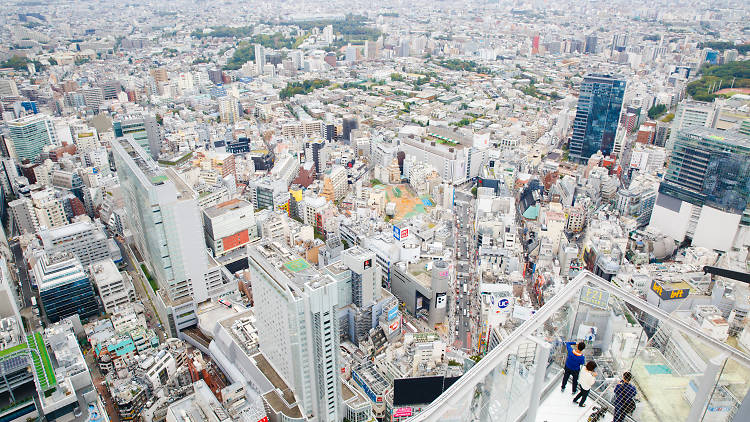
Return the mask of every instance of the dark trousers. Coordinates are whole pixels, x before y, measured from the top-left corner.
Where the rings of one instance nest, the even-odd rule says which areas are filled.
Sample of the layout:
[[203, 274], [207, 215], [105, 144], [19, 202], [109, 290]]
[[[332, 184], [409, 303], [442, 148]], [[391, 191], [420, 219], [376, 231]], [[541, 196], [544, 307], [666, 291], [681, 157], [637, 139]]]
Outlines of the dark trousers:
[[[575, 402], [582, 406], [585, 402], [587, 398], [590, 391], [591, 390], [586, 390], [582, 388], [581, 388], [578, 393], [573, 400]], [[577, 401], [580, 399], [580, 402]]]
[[619, 406], [621, 407], [615, 406], [614, 409], [614, 415], [613, 422], [622, 422], [625, 420], [626, 412], [624, 408], [625, 407]]
[[572, 370], [566, 367], [564, 369], [564, 373], [562, 381], [562, 390], [564, 390], [567, 384], [568, 378], [572, 376], [572, 380], [573, 392], [575, 392], [578, 384], [579, 370]]

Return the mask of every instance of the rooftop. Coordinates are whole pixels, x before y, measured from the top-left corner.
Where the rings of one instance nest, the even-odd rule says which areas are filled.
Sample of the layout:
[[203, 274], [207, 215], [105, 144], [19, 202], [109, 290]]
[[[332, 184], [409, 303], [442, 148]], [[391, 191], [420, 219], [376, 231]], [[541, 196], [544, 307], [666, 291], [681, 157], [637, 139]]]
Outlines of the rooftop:
[[[298, 418], [302, 416], [299, 406], [296, 403], [296, 398], [292, 390], [283, 380], [261, 352], [251, 357], [258, 368], [274, 387], [276, 390], [265, 394], [263, 397], [276, 412], [280, 412], [290, 418]], [[287, 404], [294, 406], [290, 408]], [[281, 393], [280, 397], [277, 392]]]
[[221, 215], [227, 212], [250, 207], [249, 210], [252, 211], [252, 204], [246, 201], [239, 199], [233, 199], [210, 207], [205, 208], [204, 212], [209, 218], [213, 218]]
[[178, 200], [183, 200], [194, 199], [198, 197], [195, 191], [185, 183], [185, 181], [171, 168], [166, 168], [164, 172], [167, 178], [173, 183], [176, 188], [178, 192]]
[[264, 240], [248, 248], [248, 254], [250, 259], [262, 266], [267, 268], [268, 272], [279, 272], [281, 277], [274, 277], [275, 281], [281, 284], [285, 284], [287, 280], [293, 283], [295, 289], [304, 289], [306, 283], [310, 283], [313, 288], [323, 283], [333, 282], [333, 280], [324, 276], [313, 266], [286, 245], [276, 241], [268, 240]]

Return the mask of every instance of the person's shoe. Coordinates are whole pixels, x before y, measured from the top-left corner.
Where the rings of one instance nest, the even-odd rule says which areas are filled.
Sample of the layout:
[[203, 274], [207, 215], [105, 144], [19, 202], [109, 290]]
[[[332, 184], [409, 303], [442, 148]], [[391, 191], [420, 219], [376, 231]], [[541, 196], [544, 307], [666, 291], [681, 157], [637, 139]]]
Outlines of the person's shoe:
[[576, 404], [578, 404], [578, 402], [574, 399], [572, 402]]
[[565, 388], [563, 388], [565, 387], [561, 388], [561, 392], [565, 393], [563, 392], [565, 392]]
[[586, 405], [584, 404], [579, 404], [578, 406], [582, 408], [586, 407]]
[[578, 392], [575, 390], [573, 390], [572, 393], [574, 395]]

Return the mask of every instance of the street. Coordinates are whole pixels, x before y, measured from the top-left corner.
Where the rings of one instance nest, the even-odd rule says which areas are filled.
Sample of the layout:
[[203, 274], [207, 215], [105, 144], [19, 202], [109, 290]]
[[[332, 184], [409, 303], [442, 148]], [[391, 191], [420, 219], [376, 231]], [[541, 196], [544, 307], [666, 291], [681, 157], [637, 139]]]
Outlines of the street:
[[479, 313], [478, 280], [475, 273], [472, 269], [476, 256], [474, 229], [474, 214], [473, 197], [457, 190], [456, 197], [463, 200], [456, 200], [454, 214], [456, 219], [454, 229], [456, 244], [454, 257], [456, 261], [454, 290], [455, 298], [450, 326], [455, 326], [453, 338], [453, 344], [474, 354], [476, 348]]
[[30, 278], [29, 279], [28, 267], [24, 258], [22, 249], [20, 244], [17, 240], [10, 242], [10, 247], [13, 254], [16, 267], [18, 271], [17, 275], [21, 283], [21, 292], [24, 306], [29, 308], [32, 304], [31, 299], [34, 295], [31, 289]]
[[134, 256], [129, 248], [122, 244], [120, 239], [116, 239], [116, 242], [121, 251], [123, 258], [127, 264], [126, 268], [128, 273], [131, 277], [136, 292], [136, 296], [139, 297], [143, 305], [145, 317], [147, 322], [148, 328], [153, 329], [158, 336], [160, 342], [164, 342], [166, 338], [164, 331], [164, 325], [157, 316], [154, 305], [145, 290], [146, 288], [150, 289], [150, 286], [146, 287], [148, 281], [144, 279]]

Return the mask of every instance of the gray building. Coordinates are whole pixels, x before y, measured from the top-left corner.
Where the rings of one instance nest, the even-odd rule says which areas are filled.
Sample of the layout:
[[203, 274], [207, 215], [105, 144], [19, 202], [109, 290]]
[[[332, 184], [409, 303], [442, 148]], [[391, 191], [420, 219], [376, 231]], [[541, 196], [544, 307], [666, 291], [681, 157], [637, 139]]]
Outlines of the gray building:
[[447, 262], [440, 260], [423, 259], [416, 263], [398, 262], [391, 270], [391, 290], [405, 305], [408, 311], [418, 317], [424, 317], [431, 326], [444, 322], [448, 314], [450, 270]]

